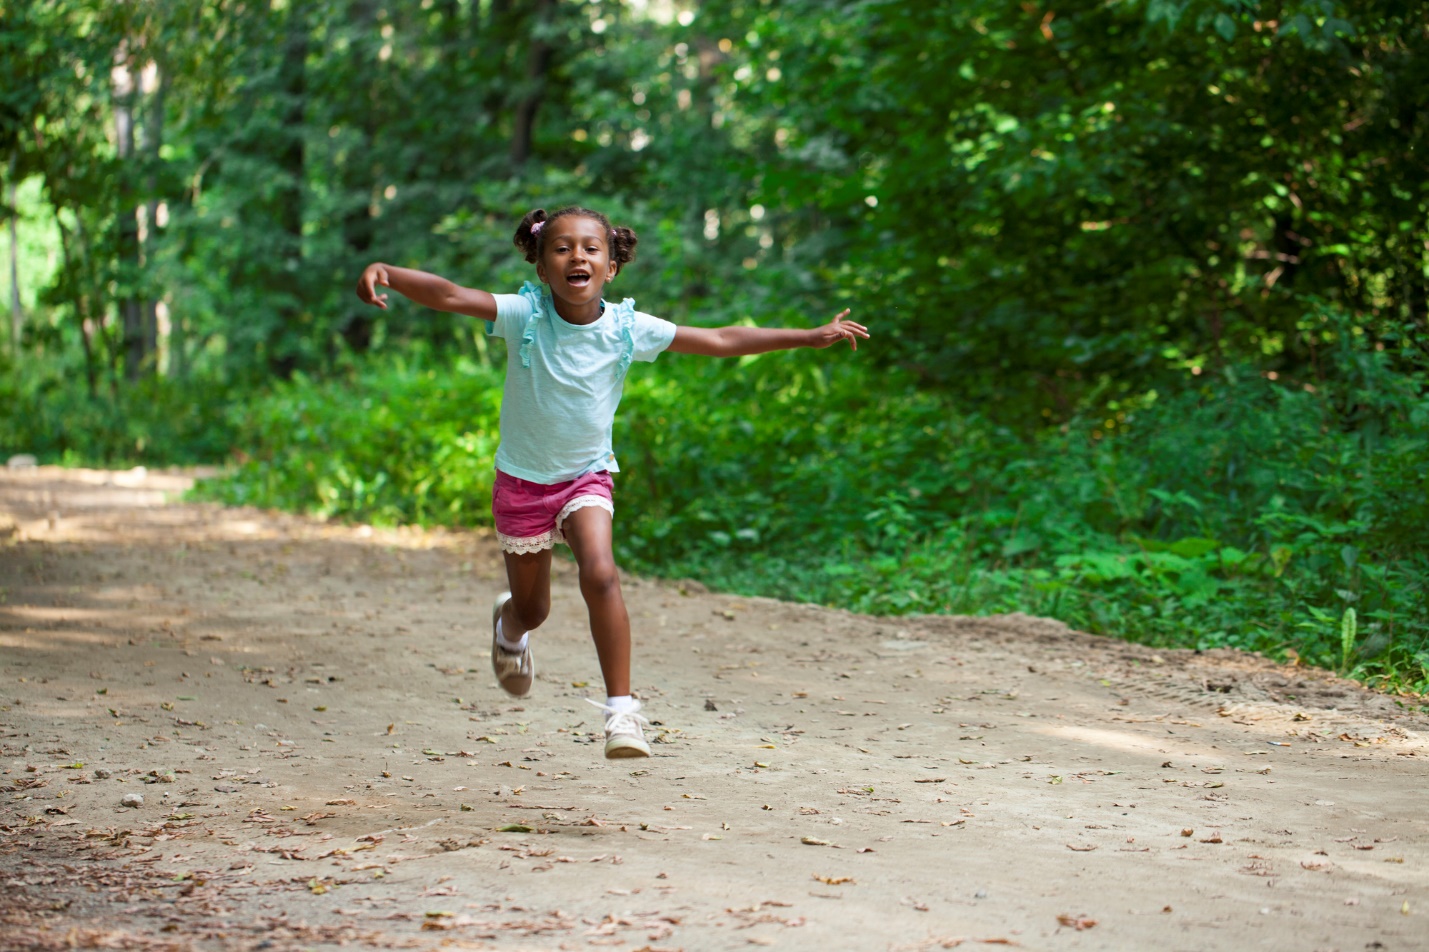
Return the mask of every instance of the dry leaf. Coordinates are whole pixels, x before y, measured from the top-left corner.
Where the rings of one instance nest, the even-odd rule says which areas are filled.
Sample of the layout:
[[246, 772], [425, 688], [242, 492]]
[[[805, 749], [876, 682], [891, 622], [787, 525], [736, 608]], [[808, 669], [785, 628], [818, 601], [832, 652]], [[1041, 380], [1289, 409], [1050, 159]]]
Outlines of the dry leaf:
[[1077, 931], [1084, 931], [1092, 928], [1097, 925], [1097, 920], [1083, 917], [1062, 914], [1057, 917], [1058, 921], [1061, 925], [1073, 928]]
[[814, 875], [813, 879], [828, 885], [857, 884], [853, 877], [835, 877]]

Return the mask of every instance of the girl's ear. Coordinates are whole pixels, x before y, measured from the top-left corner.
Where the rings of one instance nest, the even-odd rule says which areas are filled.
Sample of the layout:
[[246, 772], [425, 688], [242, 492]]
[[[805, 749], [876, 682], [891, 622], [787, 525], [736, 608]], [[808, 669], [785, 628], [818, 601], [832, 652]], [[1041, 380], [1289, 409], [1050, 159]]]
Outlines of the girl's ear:
[[542, 283], [548, 283], [544, 262], [538, 260], [537, 265], [537, 272], [538, 280]]

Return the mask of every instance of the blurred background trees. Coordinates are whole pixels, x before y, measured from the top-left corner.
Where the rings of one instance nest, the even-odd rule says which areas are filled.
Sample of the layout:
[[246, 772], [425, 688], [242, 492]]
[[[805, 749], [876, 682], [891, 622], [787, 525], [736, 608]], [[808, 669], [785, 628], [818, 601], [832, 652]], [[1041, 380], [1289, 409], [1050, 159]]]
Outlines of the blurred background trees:
[[1304, 381], [1324, 372], [1318, 353], [1337, 313], [1399, 361], [1417, 367], [1429, 303], [1425, 279], [1429, 177], [1422, 89], [1429, 85], [1425, 4], [1163, 0], [1117, 4], [780, 0], [557, 2], [332, 0], [324, 3], [57, 0], [5, 4], [0, 30], [6, 73], [0, 104], [1, 167], [27, 241], [47, 254], [17, 270], [28, 330], [10, 355], [47, 359], [85, 376], [94, 392], [156, 375], [217, 374], [237, 380], [324, 370], [393, 338], [470, 349], [470, 329], [430, 315], [366, 313], [347, 293], [354, 269], [373, 257], [423, 264], [479, 284], [515, 280], [505, 232], [529, 205], [582, 197], [620, 211], [658, 247], [659, 275], [646, 271], [642, 299], [678, 316], [710, 313], [787, 317], [846, 303], [876, 308], [885, 340], [878, 353], [934, 386], [1015, 402], [1014, 412], [1061, 419], [1090, 395], [1132, 396], [1174, 371], [1242, 362]]
[[[809, 324], [849, 305], [878, 335], [852, 368], [823, 371], [780, 358], [719, 370], [673, 367], [674, 388], [634, 380], [622, 436], [643, 459], [647, 524], [625, 557], [739, 574], [741, 543], [804, 524], [830, 498], [869, 509], [834, 567], [862, 557], [893, 558], [887, 585], [952, 524], [974, 533], [959, 570], [1033, 571], [1010, 594], [1126, 582], [1068, 559], [1090, 547], [1136, 553], [1161, 625], [1223, 632], [1232, 621], [1200, 624], [1145, 540], [1210, 539], [1264, 559], [1258, 592], [1287, 584], [1303, 560], [1314, 585], [1290, 599], [1269, 643], [1351, 597], [1395, 632], [1424, 621], [1427, 523], [1429, 241], [1429, 4], [1418, 0], [926, 0], [224, 0], [0, 0], [0, 157], [9, 319], [0, 365], [0, 449], [80, 462], [263, 459], [272, 502], [402, 518], [483, 518], [456, 498], [481, 487], [432, 469], [399, 478], [394, 455], [444, 460], [489, 444], [487, 408], [468, 417], [423, 403], [422, 393], [485, 393], [499, 360], [473, 323], [409, 307], [361, 308], [350, 288], [371, 259], [422, 267], [480, 287], [513, 291], [531, 272], [510, 245], [514, 225], [529, 208], [583, 201], [640, 232], [640, 258], [615, 290], [676, 321]], [[760, 525], [732, 523], [708, 499], [751, 464], [719, 454], [687, 426], [721, 427], [727, 409], [732, 443], [753, 438], [770, 484], [821, 485], [807, 512], [784, 496], [726, 500], [762, 512]], [[437, 444], [387, 444], [368, 425], [389, 396], [443, 435]], [[341, 430], [386, 448], [323, 485], [311, 458]], [[1005, 447], [1038, 478], [993, 499], [982, 486]], [[360, 392], [366, 412], [316, 425], [306, 414]], [[804, 418], [803, 400], [838, 393], [847, 418]], [[946, 610], [956, 598], [904, 593], [881, 608]], [[1038, 486], [1061, 479], [1033, 530], [1024, 517]], [[840, 465], [835, 434], [849, 427], [864, 457]], [[1080, 624], [1136, 628], [1125, 612], [1097, 621], [1089, 595]], [[807, 445], [751, 421], [761, 412], [815, 440]], [[1037, 466], [1093, 453], [1077, 478]], [[1223, 561], [1186, 576], [1231, 579]], [[1381, 570], [1374, 608], [1362, 585]]]

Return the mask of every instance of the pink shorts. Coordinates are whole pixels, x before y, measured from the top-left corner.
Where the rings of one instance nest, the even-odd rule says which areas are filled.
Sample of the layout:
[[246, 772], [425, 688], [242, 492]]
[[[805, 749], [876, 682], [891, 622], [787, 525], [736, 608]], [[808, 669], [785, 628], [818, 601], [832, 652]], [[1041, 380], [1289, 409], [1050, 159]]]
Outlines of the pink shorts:
[[553, 547], [558, 542], [566, 542], [562, 529], [563, 523], [572, 512], [588, 506], [597, 506], [614, 515], [612, 478], [608, 472], [594, 472], [557, 484], [541, 484], [514, 477], [498, 470], [493, 488], [493, 513], [499, 544], [503, 551], [518, 554], [529, 554]]

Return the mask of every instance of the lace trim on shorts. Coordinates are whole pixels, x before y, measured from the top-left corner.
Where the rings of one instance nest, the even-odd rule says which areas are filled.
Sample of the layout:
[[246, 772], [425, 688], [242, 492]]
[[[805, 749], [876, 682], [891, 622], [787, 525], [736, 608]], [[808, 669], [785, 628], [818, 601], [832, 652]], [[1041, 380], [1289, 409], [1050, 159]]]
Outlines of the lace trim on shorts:
[[602, 508], [614, 517], [614, 511], [613, 502], [601, 495], [590, 494], [576, 497], [564, 505], [556, 518], [556, 527], [554, 534], [558, 541], [566, 542], [563, 530], [563, 524], [572, 513], [580, 509], [592, 506]]
[[514, 554], [531, 554], [547, 549], [553, 548], [557, 541], [564, 541], [564, 538], [557, 539], [557, 532], [553, 530], [531, 537], [513, 537], [497, 532], [498, 541], [502, 551]]
[[565, 505], [557, 516], [555, 529], [532, 537], [513, 537], [497, 532], [498, 542], [502, 551], [514, 554], [529, 554], [552, 548], [557, 542], [567, 543], [562, 528], [566, 519], [574, 512], [580, 509], [593, 506], [601, 508], [614, 516], [614, 508], [611, 501], [602, 496], [592, 494], [577, 497], [571, 500]]

